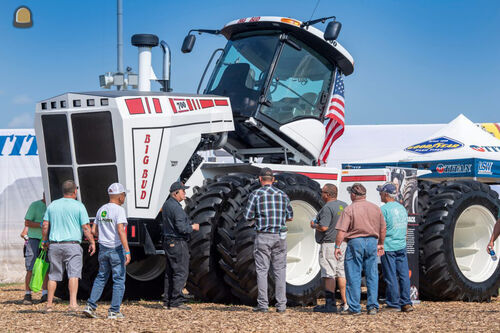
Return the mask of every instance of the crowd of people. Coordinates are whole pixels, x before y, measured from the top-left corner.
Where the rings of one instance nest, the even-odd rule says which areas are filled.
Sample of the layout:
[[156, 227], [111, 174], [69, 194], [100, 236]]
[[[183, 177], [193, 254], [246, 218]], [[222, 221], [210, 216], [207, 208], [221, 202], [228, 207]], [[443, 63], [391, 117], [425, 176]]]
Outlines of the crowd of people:
[[[316, 241], [319, 245], [319, 261], [325, 292], [325, 304], [314, 307], [313, 312], [361, 315], [360, 303], [362, 274], [364, 270], [367, 290], [366, 312], [370, 315], [375, 315], [379, 312], [378, 294], [379, 278], [377, 257], [380, 257], [383, 277], [386, 285], [385, 311], [413, 312], [406, 247], [407, 222], [408, 218], [406, 210], [397, 200], [397, 188], [394, 183], [388, 182], [377, 187], [382, 203], [382, 207], [366, 200], [366, 188], [358, 182], [347, 188], [353, 203], [349, 204], [337, 199], [338, 189], [333, 183], [322, 186], [321, 195], [325, 204], [310, 225], [315, 231]], [[92, 227], [85, 206], [76, 199], [78, 188], [72, 179], [62, 183], [63, 196], [46, 207], [44, 198], [31, 204], [25, 218], [25, 225], [21, 237], [25, 238], [26, 288], [23, 304], [33, 303], [29, 283], [34, 262], [41, 248], [47, 249], [50, 270], [43, 285], [41, 301], [46, 303], [46, 312], [52, 312], [54, 293], [65, 272], [68, 278], [69, 311], [81, 311], [77, 303], [78, 282], [81, 278], [83, 255], [81, 244], [83, 235], [89, 241], [88, 251], [91, 256], [96, 252], [94, 236], [98, 238], [99, 247], [98, 252], [99, 272], [94, 281], [91, 293], [83, 312], [88, 317], [97, 318], [97, 303], [110, 276], [113, 283], [111, 303], [107, 318], [124, 318], [120, 309], [125, 289], [126, 265], [132, 260], [126, 234], [127, 218], [123, 206], [127, 190], [117, 182], [108, 187], [109, 201], [99, 209]], [[286, 312], [286, 287], [287, 223], [293, 223], [293, 211], [289, 197], [274, 185], [275, 179], [271, 168], [262, 168], [259, 175], [261, 187], [250, 194], [244, 214], [246, 219], [254, 222], [256, 232], [254, 244], [254, 256], [257, 280], [258, 296], [254, 312], [269, 312], [268, 287], [268, 275], [271, 267], [275, 285], [276, 313]], [[191, 310], [182, 291], [187, 281], [189, 268], [189, 254], [188, 241], [192, 233], [198, 231], [200, 226], [189, 219], [180, 203], [186, 199], [186, 186], [178, 181], [170, 186], [170, 195], [162, 207], [163, 233], [162, 240], [166, 263], [163, 307], [167, 310]], [[500, 218], [495, 227], [487, 248], [489, 252], [500, 233]], [[335, 295], [338, 287], [341, 301], [338, 308]]]

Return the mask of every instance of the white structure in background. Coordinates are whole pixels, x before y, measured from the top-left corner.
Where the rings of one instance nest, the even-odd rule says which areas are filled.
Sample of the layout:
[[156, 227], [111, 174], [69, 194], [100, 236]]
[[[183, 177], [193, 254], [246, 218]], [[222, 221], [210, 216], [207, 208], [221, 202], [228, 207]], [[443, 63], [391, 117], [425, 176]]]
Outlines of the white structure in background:
[[33, 129], [2, 129], [0, 133], [0, 283], [18, 282], [23, 279], [25, 271], [23, 255], [23, 240], [19, 237], [24, 225], [24, 216], [31, 202], [41, 199], [43, 190], [36, 142]]

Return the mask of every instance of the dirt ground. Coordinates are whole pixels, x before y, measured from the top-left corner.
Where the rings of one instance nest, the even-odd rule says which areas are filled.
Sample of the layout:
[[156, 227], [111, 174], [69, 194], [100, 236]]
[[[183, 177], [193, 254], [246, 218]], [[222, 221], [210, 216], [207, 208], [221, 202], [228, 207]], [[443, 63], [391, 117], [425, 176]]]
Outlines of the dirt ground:
[[[60, 300], [55, 306], [55, 312], [44, 313], [45, 304], [23, 305], [21, 301], [24, 294], [22, 285], [9, 285], [0, 287], [0, 331], [5, 332], [103, 332], [287, 332], [376, 331], [381, 332], [394, 331], [432, 332], [467, 331], [481, 332], [490, 331], [500, 331], [500, 298], [493, 299], [491, 303], [433, 302], [423, 302], [415, 307], [415, 311], [411, 313], [388, 313], [381, 312], [375, 316], [369, 316], [364, 313], [360, 316], [342, 316], [334, 314], [321, 314], [312, 312], [312, 307], [289, 308], [285, 314], [277, 314], [272, 307], [269, 313], [254, 314], [249, 306], [230, 306], [207, 303], [192, 303], [193, 311], [163, 310], [159, 301], [137, 301], [125, 302], [121, 309], [127, 318], [119, 320], [109, 320], [105, 318], [109, 304], [103, 302], [98, 309], [100, 319], [88, 319], [81, 314], [68, 312], [68, 303]], [[38, 300], [41, 294], [34, 294], [34, 300]]]

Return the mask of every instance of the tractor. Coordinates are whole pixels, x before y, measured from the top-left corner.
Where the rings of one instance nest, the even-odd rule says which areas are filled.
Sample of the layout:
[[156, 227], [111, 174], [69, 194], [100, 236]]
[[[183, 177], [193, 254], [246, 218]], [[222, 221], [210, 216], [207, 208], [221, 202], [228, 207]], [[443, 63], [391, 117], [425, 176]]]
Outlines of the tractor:
[[[318, 247], [309, 224], [323, 204], [319, 187], [327, 182], [339, 186], [339, 198], [348, 201], [347, 186], [362, 181], [368, 189], [368, 200], [381, 203], [375, 187], [392, 178], [393, 169], [341, 170], [317, 165], [318, 158], [325, 140], [325, 115], [329, 105], [336, 74], [348, 76], [354, 72], [354, 59], [337, 40], [342, 25], [333, 16], [304, 22], [290, 18], [263, 16], [233, 20], [219, 30], [196, 29], [189, 32], [182, 46], [183, 53], [191, 52], [195, 44], [195, 32], [221, 35], [228, 40], [225, 48], [215, 50], [205, 70], [216, 59], [202, 94], [182, 94], [170, 91], [169, 74], [160, 81], [163, 91], [151, 92], [151, 80], [156, 79], [151, 66], [151, 50], [159, 44], [158, 36], [145, 34], [132, 36], [132, 44], [139, 49], [138, 90], [103, 91], [62, 94], [37, 103], [35, 125], [44, 187], [48, 203], [62, 196], [60, 187], [64, 180], [73, 179], [79, 187], [78, 200], [83, 201], [92, 219], [101, 204], [107, 202], [106, 186], [119, 181], [129, 190], [125, 206], [129, 220], [127, 234], [132, 253], [132, 261], [127, 267], [126, 297], [135, 298], [159, 297], [163, 291], [164, 253], [161, 246], [161, 208], [171, 183], [180, 179], [190, 186], [185, 209], [193, 222], [201, 224], [199, 232], [194, 233], [189, 241], [191, 256], [187, 289], [198, 299], [214, 302], [254, 304], [257, 296], [253, 248], [255, 233], [252, 224], [242, 217], [248, 194], [260, 186], [256, 176], [262, 167], [269, 167], [276, 172], [276, 185], [290, 196], [294, 214], [287, 237], [287, 294], [290, 304], [304, 305], [313, 304], [321, 293]], [[415, 172], [399, 178], [404, 198], [419, 206], [423, 218], [420, 237], [421, 277], [421, 295], [439, 299], [487, 300], [498, 292], [500, 271], [498, 264], [485, 266], [482, 245], [477, 253], [467, 252], [465, 246], [454, 252], [453, 231], [458, 228], [478, 227], [483, 236], [492, 230], [499, 204], [497, 195], [486, 185], [473, 181], [439, 184], [423, 183], [418, 194]], [[88, 297], [97, 269], [97, 258], [85, 255], [79, 297]], [[217, 163], [201, 162], [200, 151], [223, 149], [233, 157], [235, 163]], [[484, 273], [471, 278], [455, 263], [460, 256], [472, 262], [468, 266]], [[462, 198], [470, 199], [476, 209], [463, 218], [461, 214], [469, 203]], [[459, 242], [480, 243], [462, 231]], [[455, 203], [460, 207], [449, 217], [447, 207]], [[64, 283], [57, 288], [57, 296], [66, 297]], [[329, 21], [324, 32], [313, 25]], [[480, 212], [480, 220], [473, 222]]]

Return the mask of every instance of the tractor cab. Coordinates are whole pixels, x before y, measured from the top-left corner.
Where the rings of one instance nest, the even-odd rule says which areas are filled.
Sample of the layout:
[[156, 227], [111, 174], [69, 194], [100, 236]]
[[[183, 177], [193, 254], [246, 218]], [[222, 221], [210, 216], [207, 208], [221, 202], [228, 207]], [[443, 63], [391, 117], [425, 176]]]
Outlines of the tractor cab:
[[[231, 104], [235, 125], [235, 131], [229, 133], [227, 142], [224, 148], [230, 153], [243, 160], [247, 160], [252, 157], [264, 157], [265, 162], [284, 163], [314, 164], [323, 145], [325, 132], [323, 118], [329, 102], [336, 71], [349, 76], [353, 71], [353, 60], [349, 53], [335, 40], [336, 36], [329, 37], [308, 22], [301, 22], [293, 19], [277, 17], [254, 17], [232, 21], [221, 30], [214, 33], [225, 35], [228, 41], [218, 60], [203, 93], [229, 97]], [[330, 22], [325, 33], [335, 34], [340, 31], [340, 22]], [[182, 51], [189, 52], [189, 42], [194, 43], [193, 35], [187, 35]], [[206, 30], [200, 32], [212, 32]]]

